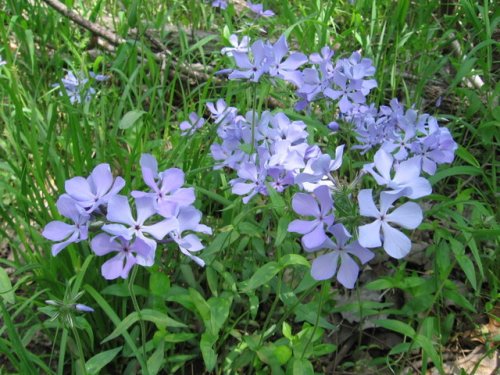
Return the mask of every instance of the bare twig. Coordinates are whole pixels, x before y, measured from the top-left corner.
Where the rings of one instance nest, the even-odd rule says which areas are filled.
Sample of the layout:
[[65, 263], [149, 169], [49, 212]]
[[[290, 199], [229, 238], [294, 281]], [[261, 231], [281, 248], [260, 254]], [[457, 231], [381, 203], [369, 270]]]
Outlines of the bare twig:
[[45, 3], [63, 15], [84, 28], [101, 37], [105, 39], [111, 43], [117, 45], [125, 42], [125, 40], [112, 31], [100, 25], [91, 22], [81, 16], [76, 12], [70, 9], [64, 4], [57, 0], [43, 0]]

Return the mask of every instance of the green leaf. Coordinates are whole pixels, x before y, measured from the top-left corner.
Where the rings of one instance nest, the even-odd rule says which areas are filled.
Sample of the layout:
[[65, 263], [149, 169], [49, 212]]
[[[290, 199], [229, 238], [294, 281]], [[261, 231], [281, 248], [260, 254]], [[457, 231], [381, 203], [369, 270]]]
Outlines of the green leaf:
[[409, 337], [413, 338], [416, 334], [415, 330], [409, 325], [400, 321], [396, 320], [388, 319], [382, 319], [374, 321], [374, 324], [379, 327], [385, 328], [392, 331], [396, 332]]
[[219, 297], [213, 297], [208, 300], [208, 305], [210, 306], [211, 316], [211, 330], [213, 334], [217, 334], [223, 326], [229, 315], [229, 314], [233, 299], [229, 293], [225, 292], [224, 294]]
[[6, 271], [2, 268], [0, 268], [0, 296], [6, 303], [13, 304], [15, 303], [15, 296], [10, 279]]
[[431, 340], [428, 338], [422, 335], [417, 335], [415, 338], [415, 342], [422, 347], [424, 353], [428, 355], [434, 364], [438, 369], [440, 372], [440, 374], [444, 374], [444, 372], [442, 366], [442, 361]]
[[[106, 295], [110, 295], [120, 297], [130, 297], [130, 291], [127, 284], [116, 284], [110, 285], [101, 290], [101, 294]], [[133, 289], [136, 296], [142, 296], [146, 297], [150, 294], [147, 290], [137, 285], [133, 285]]]
[[253, 290], [270, 281], [282, 268], [277, 262], [272, 261], [267, 263], [258, 269], [248, 281], [242, 290], [243, 293]]
[[141, 110], [133, 110], [128, 112], [127, 112], [120, 121], [118, 125], [119, 129], [127, 129], [133, 126], [146, 112]]
[[464, 272], [472, 287], [476, 290], [478, 289], [476, 275], [474, 265], [470, 258], [465, 255], [465, 250], [463, 244], [456, 240], [450, 238], [450, 242], [452, 250], [458, 263]]
[[454, 87], [466, 76], [470, 73], [474, 65], [477, 60], [477, 58], [471, 58], [460, 62], [460, 66], [459, 67], [456, 75], [454, 79], [448, 88], [448, 90], [450, 90]]
[[311, 362], [306, 359], [301, 359], [295, 358], [293, 361], [293, 375], [314, 375], [314, 370], [312, 365]]
[[285, 255], [279, 259], [279, 263], [283, 269], [284, 268], [293, 265], [302, 265], [309, 268], [310, 267], [310, 263], [309, 262], [306, 258], [301, 255], [297, 254], [288, 254], [286, 255]]
[[148, 371], [149, 375], [156, 375], [160, 370], [163, 366], [165, 359], [165, 353], [164, 342], [161, 342], [159, 346], [156, 348], [154, 352], [148, 360], [147, 363]]
[[217, 337], [207, 332], [202, 334], [200, 342], [200, 348], [205, 365], [207, 371], [212, 371], [216, 365], [217, 357], [213, 347], [217, 339]]
[[87, 360], [85, 366], [86, 370], [89, 375], [98, 374], [101, 369], [102, 369], [114, 359], [118, 353], [122, 350], [122, 346], [116, 348], [102, 352], [98, 354]]
[[192, 302], [202, 319], [205, 323], [205, 325], [210, 324], [211, 315], [210, 306], [201, 294], [196, 290], [192, 288], [189, 288], [189, 295]]
[[170, 278], [165, 274], [161, 272], [156, 271], [151, 274], [149, 282], [149, 287], [152, 294], [160, 297], [165, 296], [170, 288]]
[[121, 335], [128, 330], [128, 328], [140, 320], [153, 322], [155, 324], [159, 327], [170, 327], [183, 328], [188, 327], [183, 323], [179, 322], [171, 318], [167, 315], [155, 310], [145, 309], [140, 311], [140, 314], [136, 311], [133, 312], [120, 322], [112, 333], [101, 342], [102, 344], [111, 340]]
[[274, 350], [274, 354], [277, 359], [281, 365], [283, 365], [287, 363], [291, 357], [292, 355], [292, 351], [288, 346], [282, 345], [277, 345]]
[[179, 333], [165, 334], [163, 338], [164, 341], [167, 342], [172, 343], [176, 343], [185, 342], [196, 338], [199, 335], [196, 333], [183, 332], [185, 333]]
[[428, 179], [431, 183], [431, 185], [435, 185], [439, 181], [443, 179], [451, 176], [460, 175], [474, 176], [479, 175], [483, 173], [481, 169], [476, 167], [470, 166], [457, 166], [455, 167], [447, 168], [439, 171], [434, 175], [429, 177]]
[[459, 148], [455, 151], [456, 155], [474, 167], [480, 168], [480, 165], [476, 158], [463, 147], [459, 145]]
[[269, 194], [271, 201], [272, 209], [273, 207], [276, 211], [276, 212], [280, 217], [284, 215], [284, 213], [286, 206], [285, 202], [282, 196], [268, 183], [266, 183], [267, 190]]

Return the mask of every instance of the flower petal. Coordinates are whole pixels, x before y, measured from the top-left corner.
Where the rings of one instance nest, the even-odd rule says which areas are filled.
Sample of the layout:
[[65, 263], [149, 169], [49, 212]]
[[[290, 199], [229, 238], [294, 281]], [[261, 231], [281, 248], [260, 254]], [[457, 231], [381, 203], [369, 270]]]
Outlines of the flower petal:
[[300, 215], [306, 216], [310, 216], [319, 217], [320, 215], [318, 204], [314, 198], [310, 194], [298, 193], [293, 196], [292, 202], [292, 207], [295, 212]]
[[89, 183], [94, 186], [96, 196], [101, 197], [105, 195], [110, 189], [113, 183], [113, 176], [109, 164], [103, 163], [96, 166], [89, 177]]
[[184, 172], [178, 168], [171, 168], [159, 173], [162, 181], [161, 191], [165, 193], [170, 193], [180, 188], [184, 184], [185, 178]]
[[318, 221], [316, 220], [311, 221], [301, 220], [293, 220], [289, 225], [287, 231], [301, 234], [305, 234], [309, 233], [314, 230], [314, 228], [318, 225]]
[[328, 238], [324, 230], [323, 225], [317, 225], [315, 229], [302, 237], [302, 244], [306, 250], [311, 251], [317, 248], [322, 246], [322, 245]]
[[46, 225], [42, 233], [44, 237], [52, 241], [61, 241], [69, 237], [72, 233], [76, 231], [75, 225], [70, 225], [66, 223], [59, 221], [52, 221]]
[[386, 215], [386, 221], [395, 223], [404, 228], [409, 229], [414, 229], [418, 227], [422, 221], [423, 217], [422, 210], [418, 204], [413, 202], [407, 202], [394, 210], [390, 214]]
[[361, 245], [368, 248], [373, 248], [381, 246], [380, 232], [381, 224], [381, 220], [377, 220], [372, 223], [361, 226], [358, 228], [359, 234], [358, 240]]
[[104, 278], [108, 280], [112, 280], [120, 277], [123, 271], [124, 267], [125, 253], [118, 253], [118, 254], [105, 262], [101, 267], [101, 273]]
[[160, 240], [162, 239], [170, 232], [177, 230], [179, 226], [177, 218], [171, 218], [169, 219], [165, 219], [158, 223], [151, 225], [142, 227], [142, 232], [151, 234], [155, 239]]
[[112, 222], [121, 223], [130, 225], [134, 225], [135, 221], [132, 216], [131, 209], [127, 197], [120, 195], [118, 195], [113, 197], [109, 200], [108, 205], [107, 219]]
[[409, 253], [411, 249], [411, 241], [405, 234], [398, 230], [389, 226], [387, 223], [382, 223], [382, 229], [384, 237], [384, 243], [383, 247], [387, 254], [397, 259], [401, 259]]
[[372, 189], [364, 189], [359, 192], [358, 197], [359, 206], [360, 210], [360, 214], [363, 216], [372, 217], [376, 218], [380, 216], [380, 213], [376, 207], [372, 195]]
[[119, 242], [107, 234], [103, 233], [100, 233], [92, 239], [91, 244], [91, 248], [94, 253], [99, 256], [105, 255], [113, 251], [118, 252], [123, 250], [123, 248]]
[[78, 201], [91, 201], [94, 199], [94, 195], [90, 189], [89, 182], [84, 178], [79, 176], [70, 179], [65, 182], [65, 189], [68, 194], [74, 199]]
[[326, 280], [334, 276], [337, 270], [338, 266], [338, 262], [339, 252], [335, 251], [320, 256], [313, 261], [311, 268], [311, 276], [316, 280]]
[[337, 280], [345, 287], [349, 289], [353, 288], [358, 277], [359, 271], [359, 267], [353, 259], [349, 255], [345, 253], [341, 253], [341, 264], [337, 276]]

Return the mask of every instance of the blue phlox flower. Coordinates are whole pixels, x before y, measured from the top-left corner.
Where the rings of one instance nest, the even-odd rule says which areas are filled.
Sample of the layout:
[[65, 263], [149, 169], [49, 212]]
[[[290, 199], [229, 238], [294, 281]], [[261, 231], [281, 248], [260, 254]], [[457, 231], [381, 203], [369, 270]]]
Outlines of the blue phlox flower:
[[178, 207], [185, 207], [191, 205], [195, 200], [194, 188], [183, 188], [185, 180], [185, 174], [181, 169], [175, 168], [170, 168], [158, 173], [158, 167], [156, 159], [151, 154], [143, 154], [140, 161], [143, 179], [147, 186], [151, 188], [152, 192], [133, 191], [131, 195], [135, 198], [151, 197], [153, 200], [158, 213], [167, 218], [174, 216]]
[[243, 198], [243, 203], [247, 204], [251, 198], [258, 194], [267, 195], [267, 189], [265, 184], [267, 175], [267, 168], [264, 161], [261, 161], [258, 166], [253, 162], [243, 162], [239, 167], [237, 173], [239, 178], [231, 180], [230, 182], [233, 194], [245, 196]]
[[179, 225], [177, 230], [172, 231], [169, 235], [178, 245], [182, 253], [194, 261], [199, 265], [203, 267], [205, 263], [202, 259], [191, 253], [196, 253], [205, 248], [198, 236], [192, 233], [186, 235], [184, 232], [189, 231], [207, 234], [212, 234], [212, 229], [209, 227], [200, 223], [202, 215], [201, 212], [192, 206], [185, 207], [180, 210], [177, 218]]
[[228, 5], [227, 1], [225, 0], [213, 0], [211, 4], [212, 7], [217, 8], [226, 9]]
[[65, 217], [72, 220], [74, 224], [69, 224], [59, 221], [52, 221], [46, 225], [42, 233], [44, 237], [52, 241], [58, 241], [58, 243], [52, 245], [52, 255], [56, 256], [59, 252], [72, 243], [76, 243], [88, 239], [88, 227], [89, 215], [78, 208], [78, 203], [72, 199], [69, 195], [64, 194], [59, 197], [56, 205], [60, 214]]
[[367, 248], [373, 248], [382, 246], [388, 255], [397, 259], [403, 258], [411, 251], [411, 241], [404, 233], [397, 229], [393, 228], [390, 224], [394, 224], [407, 229], [414, 229], [418, 227], [422, 221], [423, 217], [422, 210], [419, 205], [413, 202], [407, 202], [388, 213], [389, 209], [393, 208], [393, 203], [401, 197], [407, 195], [405, 189], [397, 191], [388, 192], [384, 191], [380, 193], [380, 211], [375, 205], [372, 194], [372, 189], [362, 189], [358, 195], [359, 209], [362, 216], [375, 218], [375, 221], [369, 224], [363, 225], [358, 228], [359, 234], [358, 240], [361, 245]]
[[333, 200], [328, 186], [319, 186], [313, 192], [313, 194], [300, 193], [296, 193], [292, 200], [292, 208], [298, 214], [304, 216], [312, 216], [314, 219], [310, 221], [297, 219], [291, 222], [288, 227], [288, 231], [303, 234], [302, 241], [303, 248], [307, 251], [320, 247], [325, 241], [327, 237], [325, 229], [333, 224], [334, 220], [333, 207]]
[[104, 278], [108, 280], [112, 280], [120, 277], [124, 279], [128, 277], [130, 271], [134, 265], [148, 266], [152, 266], [154, 263], [155, 250], [150, 245], [140, 238], [130, 241], [120, 236], [110, 236], [105, 233], [100, 233], [91, 240], [91, 248], [94, 253], [99, 256], [103, 256], [112, 253], [116, 253], [113, 257], [106, 261], [101, 267], [101, 273]]
[[183, 136], [192, 135], [204, 125], [205, 121], [205, 119], [201, 117], [197, 115], [197, 113], [194, 112], [190, 113], [187, 120], [180, 123], [179, 127], [181, 131], [181, 136]]
[[[87, 86], [88, 78], [85, 78], [83, 72], [75, 73], [71, 71], [67, 71], [67, 73], [64, 78], [61, 79], [62, 84], [70, 100], [70, 104], [79, 103], [83, 101], [89, 102], [96, 92], [94, 88]], [[60, 83], [56, 83], [51, 86], [56, 87], [61, 87]], [[63, 92], [60, 92], [60, 95], [63, 95]]]
[[[432, 190], [430, 182], [425, 177], [420, 177], [421, 169], [419, 160], [413, 158], [402, 162], [395, 169], [395, 161], [393, 157], [383, 149], [379, 149], [374, 157], [374, 163], [366, 164], [363, 169], [371, 174], [379, 185], [388, 187], [394, 190], [399, 190], [406, 189], [406, 196], [412, 199], [416, 199], [431, 194]], [[394, 177], [391, 176], [393, 170], [395, 170]]]
[[324, 46], [319, 53], [312, 53], [309, 57], [309, 61], [314, 64], [318, 65], [324, 76], [329, 76], [333, 73], [334, 67], [332, 61], [335, 51], [331, 49], [327, 46]]
[[272, 17], [276, 14], [271, 10], [264, 10], [263, 8], [263, 4], [255, 4], [249, 1], [247, 1], [247, 5], [249, 9], [253, 12], [256, 17], [263, 17], [267, 18]]
[[125, 180], [121, 177], [113, 178], [109, 164], [103, 163], [96, 166], [90, 175], [86, 178], [78, 176], [70, 179], [65, 182], [65, 188], [66, 192], [76, 203], [80, 208], [88, 214], [98, 211], [101, 206], [106, 205], [111, 198], [119, 193], [125, 185]]
[[289, 55], [287, 59], [283, 61], [284, 57], [288, 54], [289, 50], [286, 40], [286, 38], [283, 34], [272, 47], [270, 51], [271, 55], [270, 60], [269, 73], [271, 77], [277, 76], [287, 81], [292, 83], [298, 87], [302, 85], [302, 73], [296, 69], [303, 65], [308, 61], [307, 56], [302, 53], [296, 52]]
[[146, 221], [157, 214], [156, 206], [153, 198], [149, 197], [143, 197], [135, 199], [137, 215], [136, 219], [133, 217], [130, 205], [126, 196], [116, 195], [108, 203], [108, 208], [107, 219], [112, 223], [103, 225], [102, 230], [114, 236], [120, 236], [129, 241], [135, 238], [139, 238], [145, 242], [153, 252], [156, 248], [157, 244], [156, 240], [162, 240], [168, 233], [178, 229], [178, 220], [174, 217], [151, 224], [146, 224]]
[[235, 33], [229, 36], [229, 41], [232, 47], [225, 47], [221, 49], [221, 54], [224, 55], [231, 57], [233, 56], [233, 52], [246, 53], [250, 52], [249, 51], [249, 47], [250, 39], [248, 36], [243, 36], [239, 42], [238, 37]]
[[309, 159], [306, 166], [302, 172], [296, 176], [295, 182], [299, 184], [310, 183], [314, 184], [329, 176], [331, 172], [338, 170], [341, 166], [343, 157], [343, 152], [345, 145], [341, 145], [336, 148], [335, 157], [332, 161], [330, 154], [321, 154], [317, 155], [317, 157]]
[[253, 82], [258, 82], [263, 74], [268, 73], [269, 69], [269, 64], [270, 46], [266, 44], [261, 40], [258, 40], [251, 45], [252, 61], [251, 60], [248, 53], [245, 53], [234, 51], [233, 56], [238, 69], [234, 69], [228, 76], [229, 79], [247, 79]]
[[374, 253], [360, 245], [358, 241], [349, 242], [352, 236], [342, 224], [336, 224], [328, 228], [328, 232], [332, 234], [332, 238], [327, 238], [318, 250], [326, 250], [326, 252], [314, 259], [311, 269], [311, 274], [314, 279], [319, 280], [326, 280], [331, 278], [336, 275], [338, 281], [345, 287], [351, 289], [353, 288], [358, 277], [359, 271], [359, 266], [353, 258], [353, 256], [357, 257], [362, 265], [374, 258]]

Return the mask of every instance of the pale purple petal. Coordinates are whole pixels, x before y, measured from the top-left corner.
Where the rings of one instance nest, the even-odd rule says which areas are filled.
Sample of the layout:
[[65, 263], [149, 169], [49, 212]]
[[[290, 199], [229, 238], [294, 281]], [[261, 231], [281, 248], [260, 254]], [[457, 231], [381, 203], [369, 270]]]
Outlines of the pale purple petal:
[[358, 228], [359, 232], [359, 236], [358, 240], [361, 245], [368, 248], [373, 248], [381, 246], [381, 242], [380, 235], [381, 224], [380, 220], [377, 220], [372, 223], [361, 226]]
[[130, 225], [134, 225], [135, 221], [132, 216], [131, 209], [127, 197], [120, 195], [116, 195], [109, 200], [108, 205], [107, 219], [112, 222], [121, 223]]
[[108, 280], [112, 280], [120, 277], [123, 271], [124, 267], [125, 253], [120, 252], [115, 256], [106, 261], [101, 267], [101, 273], [104, 278]]
[[394, 160], [392, 156], [384, 150], [380, 148], [377, 152], [374, 157], [375, 165], [378, 171], [381, 175], [386, 181], [390, 181], [391, 179], [390, 173]]
[[61, 241], [69, 237], [72, 233], [76, 231], [75, 225], [70, 225], [66, 223], [59, 221], [52, 221], [46, 225], [42, 233], [44, 237], [52, 241]]
[[128, 240], [132, 238], [134, 232], [134, 228], [128, 228], [121, 224], [105, 224], [107, 225], [103, 225], [102, 230], [112, 235], [116, 236], [120, 236]]
[[180, 188], [184, 183], [184, 173], [181, 169], [175, 168], [170, 168], [160, 173], [160, 178], [161, 176], [162, 182], [161, 191], [165, 193], [170, 193]]
[[91, 248], [94, 253], [99, 256], [102, 256], [114, 251], [117, 252], [121, 251], [123, 248], [121, 244], [115, 240], [110, 236], [104, 233], [100, 233], [92, 239], [91, 244]]
[[338, 263], [339, 253], [335, 251], [320, 256], [313, 260], [311, 268], [311, 275], [314, 279], [319, 281], [328, 279], [334, 276], [336, 272], [338, 267]]
[[301, 234], [305, 234], [309, 233], [314, 230], [315, 227], [319, 225], [318, 221], [314, 220], [313, 221], [297, 220], [293, 220], [289, 225], [287, 231]]
[[374, 203], [372, 195], [372, 189], [364, 189], [359, 192], [358, 197], [359, 206], [360, 210], [360, 214], [363, 216], [372, 217], [376, 218], [380, 216], [380, 213]]
[[411, 242], [409, 238], [404, 234], [400, 231], [396, 229], [391, 227], [386, 223], [382, 223], [382, 230], [384, 237], [384, 249], [388, 255], [397, 259], [401, 259], [409, 253], [411, 249]]
[[404, 228], [409, 229], [414, 229], [419, 226], [423, 219], [423, 215], [421, 207], [416, 203], [412, 202], [408, 202], [393, 210], [390, 214], [386, 215], [386, 221], [395, 223]]
[[305, 248], [310, 249], [314, 249], [320, 247], [328, 238], [325, 233], [324, 229], [322, 225], [317, 225], [315, 229], [312, 231], [306, 234], [302, 237], [302, 243]]
[[113, 183], [113, 176], [109, 164], [103, 163], [96, 166], [89, 177], [90, 182], [95, 188], [95, 192], [97, 197], [101, 197], [105, 195], [110, 189]]
[[354, 242], [348, 245], [345, 250], [349, 253], [355, 255], [361, 262], [363, 264], [367, 263], [369, 261], [374, 258], [375, 254], [369, 250], [360, 245], [358, 241], [354, 241]]
[[232, 193], [238, 195], [243, 195], [247, 194], [255, 188], [255, 184], [253, 183], [235, 183], [232, 188]]
[[384, 215], [386, 214], [388, 210], [392, 207], [394, 202], [401, 197], [407, 195], [408, 191], [410, 190], [406, 188], [401, 190], [395, 191], [384, 191], [380, 193], [380, 213]]
[[163, 239], [168, 233], [178, 229], [179, 226], [177, 218], [171, 218], [169, 219], [165, 219], [158, 223], [151, 225], [142, 227], [142, 232], [151, 234], [155, 239], [159, 240]]
[[143, 197], [141, 198], [137, 198], [135, 199], [137, 214], [137, 223], [141, 225], [150, 217], [154, 215], [156, 212], [154, 199], [147, 197]]
[[74, 199], [78, 201], [82, 201], [86, 202], [89, 201], [93, 201], [94, 195], [91, 191], [88, 182], [85, 178], [79, 176], [70, 179], [65, 182], [65, 189], [68, 194]]
[[67, 240], [56, 244], [52, 245], [51, 251], [53, 256], [55, 256], [66, 247], [70, 244], [76, 242], [78, 242], [79, 233], [78, 232], [74, 232]]
[[359, 267], [353, 259], [349, 255], [345, 253], [341, 253], [341, 262], [337, 276], [337, 280], [345, 287], [349, 289], [353, 288], [358, 277], [359, 271]]
[[298, 193], [294, 195], [292, 201], [292, 205], [293, 209], [297, 214], [305, 216], [309, 216], [320, 217], [320, 212], [317, 201], [311, 196], [307, 194], [302, 193]]

